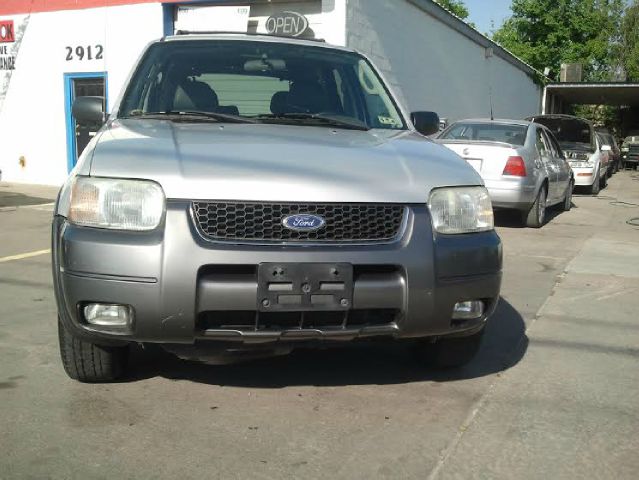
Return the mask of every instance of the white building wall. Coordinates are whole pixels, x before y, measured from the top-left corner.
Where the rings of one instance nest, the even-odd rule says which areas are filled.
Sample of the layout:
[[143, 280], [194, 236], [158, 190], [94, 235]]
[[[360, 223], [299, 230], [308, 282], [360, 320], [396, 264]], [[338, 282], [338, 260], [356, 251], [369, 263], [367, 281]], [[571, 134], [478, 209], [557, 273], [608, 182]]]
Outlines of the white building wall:
[[486, 49], [406, 0], [383, 1], [379, 0], [347, 0], [346, 19], [347, 46], [367, 54], [382, 72], [410, 111], [424, 110], [435, 111], [443, 118], [453, 121], [461, 118], [490, 116], [490, 97], [492, 92], [494, 116], [502, 118], [522, 118], [539, 112], [541, 90], [525, 72], [503, 59], [496, 56], [486, 58]]
[[[12, 16], [17, 32], [20, 25], [28, 21], [18, 52], [15, 70], [10, 71], [10, 78], [3, 102], [0, 97], [0, 168], [3, 180], [57, 185], [62, 183], [68, 174], [63, 73], [108, 72], [107, 84], [109, 105], [115, 100], [143, 47], [151, 40], [163, 36], [162, 8], [160, 4], [141, 4], [118, 7], [39, 13], [28, 16]], [[98, 44], [104, 47], [103, 60], [74, 59], [67, 62], [67, 47], [92, 46], [94, 56]], [[0, 87], [7, 76], [7, 71], [0, 71]]]

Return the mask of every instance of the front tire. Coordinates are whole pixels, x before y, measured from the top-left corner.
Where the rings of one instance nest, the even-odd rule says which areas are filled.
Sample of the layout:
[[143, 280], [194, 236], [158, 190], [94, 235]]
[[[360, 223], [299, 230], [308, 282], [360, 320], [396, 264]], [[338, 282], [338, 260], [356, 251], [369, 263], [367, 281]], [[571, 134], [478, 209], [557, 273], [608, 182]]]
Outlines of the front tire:
[[572, 195], [574, 187], [574, 182], [570, 181], [568, 186], [566, 192], [562, 206], [562, 211], [566, 212], [571, 210], [572, 204]]
[[538, 228], [542, 227], [545, 221], [546, 215], [546, 198], [547, 194], [545, 185], [541, 187], [537, 197], [530, 210], [525, 215], [525, 223], [527, 227], [532, 228]]
[[589, 193], [592, 195], [598, 195], [600, 191], [600, 185], [599, 170], [598, 172], [595, 179], [593, 183], [589, 188]]
[[430, 366], [437, 368], [456, 368], [461, 367], [469, 363], [476, 355], [480, 348], [485, 328], [478, 332], [466, 337], [441, 338], [433, 342], [429, 341], [424, 341], [419, 344], [416, 351], [418, 359]]
[[80, 382], [95, 383], [111, 382], [121, 377], [125, 370], [128, 357], [128, 347], [110, 347], [97, 345], [74, 336], [58, 318], [58, 329], [60, 353], [64, 369], [69, 377]]
[[604, 189], [607, 187], [608, 179], [608, 170], [606, 170], [603, 177], [600, 178], [600, 189]]

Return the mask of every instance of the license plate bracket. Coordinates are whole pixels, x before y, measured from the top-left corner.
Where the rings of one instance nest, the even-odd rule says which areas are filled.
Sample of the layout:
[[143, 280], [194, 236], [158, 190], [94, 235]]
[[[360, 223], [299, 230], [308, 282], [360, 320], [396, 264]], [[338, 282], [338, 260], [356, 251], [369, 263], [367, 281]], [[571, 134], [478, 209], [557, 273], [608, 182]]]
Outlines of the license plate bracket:
[[263, 312], [302, 311], [347, 311], [352, 307], [353, 297], [353, 265], [346, 263], [260, 263], [258, 269], [257, 310]]

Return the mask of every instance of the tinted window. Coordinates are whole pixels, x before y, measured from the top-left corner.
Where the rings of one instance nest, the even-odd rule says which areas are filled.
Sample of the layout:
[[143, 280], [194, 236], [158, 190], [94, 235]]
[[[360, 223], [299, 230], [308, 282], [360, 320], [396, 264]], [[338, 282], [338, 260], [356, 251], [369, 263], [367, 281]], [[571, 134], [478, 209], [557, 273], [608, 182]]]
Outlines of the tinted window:
[[563, 159], [564, 155], [561, 148], [559, 144], [552, 133], [548, 132], [545, 132], [548, 140], [556, 152], [556, 156]]
[[468, 141], [487, 141], [508, 143], [509, 144], [523, 146], [525, 143], [527, 132], [527, 126], [490, 123], [483, 123], [459, 122], [454, 124], [441, 134], [439, 138], [446, 139]]
[[536, 137], [536, 146], [541, 156], [548, 156], [547, 146], [543, 137], [542, 130], [537, 130]]
[[559, 149], [551, 142], [550, 137], [550, 136], [547, 131], [542, 131], [542, 134], [547, 148], [550, 152], [552, 156], [556, 158], [559, 157]]
[[198, 111], [233, 114], [248, 117], [268, 116], [276, 117], [288, 114], [323, 114], [353, 120], [371, 128], [404, 129], [405, 125], [385, 86], [367, 61], [357, 54], [320, 47], [264, 42], [212, 40], [192, 40], [157, 43], [148, 50], [133, 78], [121, 104], [119, 116], [134, 117], [153, 112]]

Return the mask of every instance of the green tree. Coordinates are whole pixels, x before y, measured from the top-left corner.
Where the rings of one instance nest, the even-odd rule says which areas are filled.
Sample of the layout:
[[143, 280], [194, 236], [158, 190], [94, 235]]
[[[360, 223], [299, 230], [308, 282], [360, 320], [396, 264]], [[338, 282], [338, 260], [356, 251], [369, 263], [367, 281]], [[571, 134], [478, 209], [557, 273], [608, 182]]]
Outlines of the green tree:
[[620, 67], [618, 57], [621, 22], [624, 6], [624, 0], [513, 0], [512, 7], [513, 14], [493, 35], [494, 40], [539, 70], [550, 68], [552, 77], [558, 76], [561, 63], [583, 63], [585, 80], [611, 80], [618, 72]]
[[462, 19], [465, 20], [469, 17], [469, 12], [463, 1], [464, 0], [435, 0], [435, 2], [439, 4], [443, 7]]
[[628, 81], [639, 81], [639, 0], [634, 0], [633, 4], [627, 8], [621, 26], [621, 59]]

